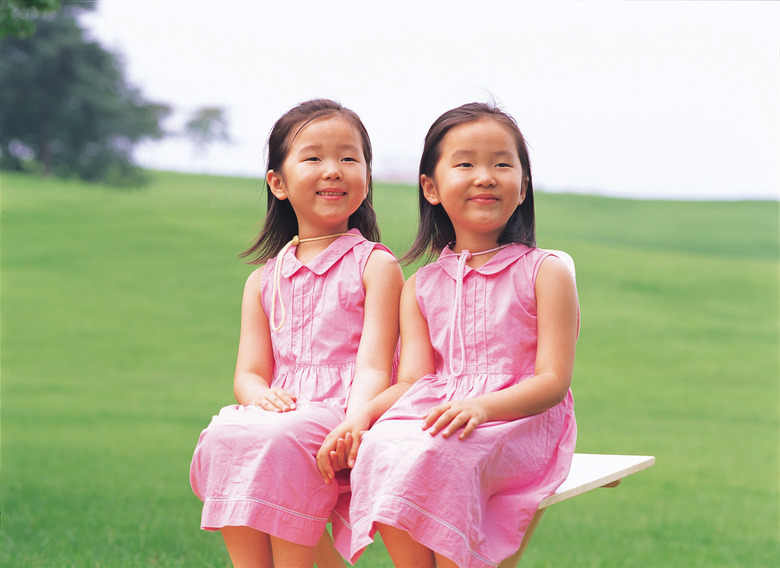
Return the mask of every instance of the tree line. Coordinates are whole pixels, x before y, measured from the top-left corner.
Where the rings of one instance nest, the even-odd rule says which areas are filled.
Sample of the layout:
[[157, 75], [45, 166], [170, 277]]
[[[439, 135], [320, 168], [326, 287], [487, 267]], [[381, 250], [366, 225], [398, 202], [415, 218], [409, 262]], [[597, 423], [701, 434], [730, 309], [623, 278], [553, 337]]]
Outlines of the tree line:
[[178, 134], [186, 135], [200, 149], [216, 141], [230, 141], [224, 111], [217, 107], [205, 107], [194, 112], [181, 133], [167, 132], [162, 123], [174, 112], [171, 104], [147, 100], [141, 91], [126, 80], [121, 58], [85, 36], [78, 19], [81, 14], [95, 8], [95, 3], [73, 3], [56, 0], [3, 0], [0, 4], [0, 170], [34, 171], [46, 176], [71, 177], [120, 185], [138, 185], [145, 181], [144, 171], [134, 162], [133, 150], [141, 142]]

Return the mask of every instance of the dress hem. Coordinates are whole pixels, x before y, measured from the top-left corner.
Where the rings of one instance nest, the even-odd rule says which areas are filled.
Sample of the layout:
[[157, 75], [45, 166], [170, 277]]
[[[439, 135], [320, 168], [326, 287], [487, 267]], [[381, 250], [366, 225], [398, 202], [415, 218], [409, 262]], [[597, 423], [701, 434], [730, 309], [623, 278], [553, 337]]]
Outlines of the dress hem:
[[[414, 540], [437, 553], [442, 555], [455, 562], [459, 566], [471, 568], [496, 568], [502, 560], [490, 560], [475, 550], [468, 543], [468, 538], [465, 533], [450, 523], [427, 511], [422, 507], [403, 497], [391, 496], [384, 496], [376, 502], [372, 511], [360, 519], [353, 522], [353, 549], [355, 553], [351, 555], [351, 563], [355, 563], [366, 547], [372, 542], [376, 529], [375, 523], [382, 523], [408, 532]], [[464, 547], [468, 556], [463, 558]], [[377, 510], [381, 507], [382, 511]]]
[[227, 526], [246, 526], [282, 539], [306, 546], [316, 546], [326, 526], [328, 518], [305, 514], [258, 498], [209, 498], [204, 503], [201, 524], [201, 529], [209, 531], [217, 531]]

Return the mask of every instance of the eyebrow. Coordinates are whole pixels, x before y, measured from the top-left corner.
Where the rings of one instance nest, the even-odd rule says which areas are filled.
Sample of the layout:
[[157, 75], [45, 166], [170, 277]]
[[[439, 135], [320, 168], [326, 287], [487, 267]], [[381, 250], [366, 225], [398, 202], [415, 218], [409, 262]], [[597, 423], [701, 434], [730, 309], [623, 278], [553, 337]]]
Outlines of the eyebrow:
[[[470, 156], [476, 153], [476, 151], [468, 150], [456, 150], [452, 155], [453, 159], [462, 156]], [[503, 157], [507, 156], [511, 157], [514, 156], [514, 152], [506, 150], [499, 150], [501, 151], [494, 152], [493, 156], [499, 157]]]
[[[359, 146], [352, 144], [344, 144], [337, 147], [340, 150], [352, 151], [357, 152], [363, 152]], [[323, 145], [319, 144], [310, 144], [299, 148], [299, 152], [307, 152], [321, 149]]]

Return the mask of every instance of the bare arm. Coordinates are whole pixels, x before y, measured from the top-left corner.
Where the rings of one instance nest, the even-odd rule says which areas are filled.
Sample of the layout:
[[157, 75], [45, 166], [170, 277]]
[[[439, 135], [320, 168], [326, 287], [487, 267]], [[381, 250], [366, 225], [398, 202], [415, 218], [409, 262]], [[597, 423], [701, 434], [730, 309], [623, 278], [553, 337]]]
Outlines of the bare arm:
[[[421, 314], [415, 295], [415, 276], [412, 276], [402, 288], [400, 306], [401, 357], [397, 383], [383, 391], [369, 401], [353, 411], [341, 425], [329, 434], [317, 455], [318, 466], [325, 482], [329, 482], [334, 476], [334, 464], [331, 459], [332, 452], [339, 454], [347, 454], [345, 467], [352, 467], [359, 447], [361, 432], [365, 431], [405, 393], [418, 379], [434, 370], [434, 356], [428, 333], [427, 324]], [[340, 439], [345, 444], [339, 447]]]
[[401, 353], [397, 383], [366, 404], [360, 411], [369, 420], [369, 427], [385, 412], [420, 378], [435, 371], [434, 351], [430, 339], [427, 323], [420, 310], [415, 293], [416, 274], [405, 283], [401, 295], [400, 312]]
[[403, 275], [396, 259], [386, 251], [374, 250], [369, 257], [364, 271], [363, 280], [365, 290], [364, 319], [360, 342], [356, 358], [355, 371], [347, 407], [348, 416], [366, 402], [370, 400], [390, 386], [393, 360], [399, 334], [399, 298], [404, 284]]
[[258, 405], [266, 410], [279, 412], [293, 409], [295, 405], [295, 398], [282, 389], [270, 387], [274, 369], [273, 352], [268, 320], [261, 303], [261, 279], [263, 267], [254, 271], [248, 278], [245, 286], [242, 304], [240, 337], [234, 383], [234, 394], [238, 403], [244, 405]]
[[578, 306], [575, 286], [571, 274], [563, 262], [554, 257], [548, 257], [542, 262], [536, 282], [538, 342], [534, 376], [517, 385], [468, 400], [459, 401], [435, 407], [425, 418], [425, 426], [433, 436], [441, 430], [446, 438], [465, 425], [460, 438], [467, 438], [479, 424], [488, 421], [517, 419], [543, 412], [559, 403], [566, 395], [571, 383], [574, 361], [578, 316]]

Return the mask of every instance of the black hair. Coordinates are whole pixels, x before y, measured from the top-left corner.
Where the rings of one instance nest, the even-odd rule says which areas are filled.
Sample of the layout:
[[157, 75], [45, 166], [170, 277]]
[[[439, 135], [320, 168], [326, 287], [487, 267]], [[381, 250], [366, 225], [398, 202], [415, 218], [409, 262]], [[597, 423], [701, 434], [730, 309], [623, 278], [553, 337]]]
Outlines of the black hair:
[[249, 264], [261, 264], [273, 257], [298, 233], [298, 221], [289, 200], [282, 200], [273, 195], [267, 181], [267, 173], [272, 170], [281, 171], [282, 164], [289, 154], [293, 141], [299, 132], [311, 122], [324, 117], [336, 115], [346, 119], [356, 130], [362, 142], [363, 154], [369, 172], [368, 189], [367, 195], [356, 212], [348, 218], [348, 228], [357, 228], [367, 240], [378, 242], [380, 238], [375, 212], [372, 205], [372, 178], [370, 174], [372, 163], [372, 147], [368, 133], [361, 120], [355, 112], [334, 101], [326, 99], [314, 99], [302, 103], [291, 109], [276, 121], [267, 140], [268, 156], [266, 171], [267, 210], [262, 230], [253, 244], [238, 256], [242, 258], [250, 258]]
[[406, 265], [424, 256], [427, 262], [440, 253], [442, 249], [455, 240], [456, 236], [452, 223], [441, 204], [432, 205], [425, 197], [420, 179], [423, 175], [433, 177], [436, 166], [440, 159], [443, 142], [447, 133], [457, 126], [487, 118], [495, 120], [508, 128], [515, 140], [516, 146], [526, 183], [526, 197], [510, 217], [504, 230], [499, 237], [498, 244], [519, 243], [532, 247], [536, 246], [533, 186], [529, 155], [525, 140], [515, 120], [509, 115], [493, 104], [481, 103], [469, 103], [443, 113], [431, 126], [426, 136], [420, 163], [418, 177], [419, 222], [417, 235], [410, 249], [401, 260]]

